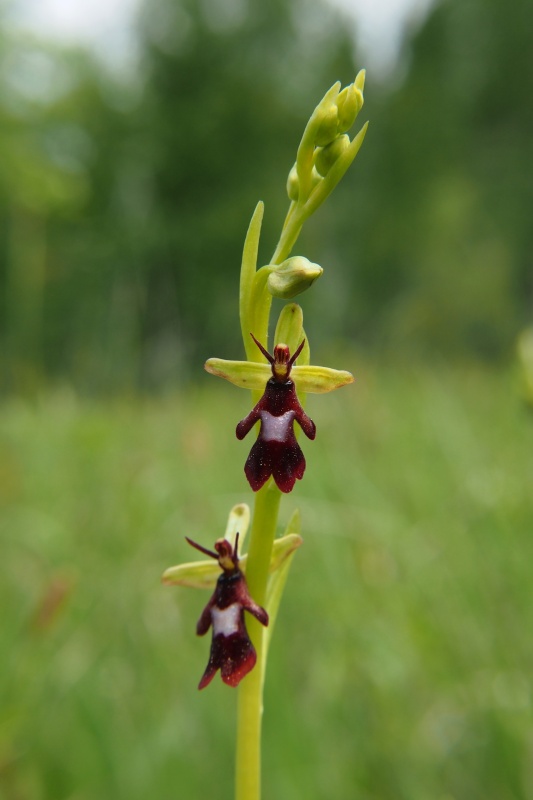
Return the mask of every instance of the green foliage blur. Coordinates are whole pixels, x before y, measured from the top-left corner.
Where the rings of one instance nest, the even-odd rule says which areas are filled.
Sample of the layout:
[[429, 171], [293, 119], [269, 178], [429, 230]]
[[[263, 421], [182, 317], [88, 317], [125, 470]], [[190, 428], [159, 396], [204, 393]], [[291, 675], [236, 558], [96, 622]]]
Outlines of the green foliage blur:
[[[317, 440], [306, 445], [307, 472], [296, 492], [281, 502], [280, 533], [296, 505], [302, 510], [304, 543], [295, 557], [271, 647], [266, 685], [264, 728], [264, 797], [290, 800], [529, 800], [533, 795], [531, 732], [533, 728], [533, 597], [531, 571], [533, 556], [533, 426], [509, 388], [511, 376], [501, 370], [444, 367], [440, 371], [358, 363], [358, 387], [308, 399], [309, 410], [317, 424]], [[209, 639], [195, 637], [195, 624], [209, 596], [205, 591], [160, 585], [162, 569], [192, 558], [184, 534], [209, 546], [222, 534], [231, 505], [251, 499], [243, 472], [244, 447], [219, 420], [237, 421], [249, 408], [249, 393], [215, 381], [213, 385], [161, 397], [82, 401], [65, 387], [31, 402], [16, 397], [3, 404], [0, 420], [0, 484], [2, 557], [0, 561], [0, 797], [4, 800], [229, 800], [232, 796], [236, 692], [217, 679], [202, 693], [196, 688], [208, 656]]]
[[[150, 0], [138, 20], [140, 55], [135, 75], [113, 76], [89, 55], [1, 33], [0, 168], [0, 326], [3, 392], [32, 391], [49, 382], [67, 382], [87, 393], [160, 388], [198, 377], [206, 356], [239, 357], [241, 350], [237, 320], [237, 281], [243, 237], [257, 199], [266, 201], [266, 218], [260, 259], [267, 263], [288, 204], [283, 186], [307, 117], [325, 89], [338, 79], [349, 83], [361, 64], [341, 19], [314, 0], [224, 4], [214, 0]], [[528, 99], [533, 88], [533, 10], [528, 0], [517, 0], [511, 14], [503, 0], [449, 0], [438, 5], [418, 34], [406, 40], [397, 73], [384, 85], [368, 74], [364, 115], [372, 124], [359, 160], [295, 249], [326, 268], [321, 290], [301, 299], [322, 344], [348, 339], [362, 346], [408, 349], [425, 356], [504, 358], [532, 308], [531, 232], [533, 112]]]
[[[247, 450], [232, 436], [235, 423], [249, 411], [249, 395], [201, 373], [205, 357], [242, 355], [237, 310], [238, 274], [244, 234], [258, 198], [267, 204], [260, 259], [267, 263], [287, 207], [284, 185], [303, 127], [316, 102], [337, 78], [348, 84], [362, 65], [342, 21], [317, 0], [147, 0], [139, 20], [139, 62], [134, 75], [113, 75], [89, 54], [11, 35], [0, 23], [0, 609], [0, 800], [190, 800], [231, 798], [235, 693], [217, 680], [202, 694], [196, 691], [209, 646], [193, 634], [206, 594], [160, 586], [162, 570], [189, 557], [185, 534], [209, 546], [221, 534], [230, 506], [251, 499], [242, 469]], [[415, 34], [406, 37], [397, 72], [384, 84], [368, 74], [363, 113], [372, 125], [355, 164], [295, 249], [325, 268], [324, 276], [301, 300], [311, 341], [332, 366], [353, 370], [357, 383], [330, 396], [307, 398], [319, 435], [306, 445], [307, 473], [294, 495], [282, 501], [280, 527], [297, 504], [302, 511], [304, 544], [296, 556], [272, 644], [264, 703], [264, 797], [291, 800], [530, 800], [532, 796], [533, 652], [532, 535], [533, 429], [507, 364], [518, 332], [530, 321], [532, 292], [533, 5], [527, 0], [444, 0]]]

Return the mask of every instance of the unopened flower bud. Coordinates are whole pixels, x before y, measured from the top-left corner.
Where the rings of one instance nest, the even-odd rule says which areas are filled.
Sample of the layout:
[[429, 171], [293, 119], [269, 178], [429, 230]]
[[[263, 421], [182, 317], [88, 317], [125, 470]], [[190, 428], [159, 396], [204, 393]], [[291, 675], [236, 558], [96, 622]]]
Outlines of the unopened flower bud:
[[311, 174], [311, 187], [312, 189], [323, 179], [314, 166], [313, 167]]
[[295, 164], [291, 169], [288, 176], [287, 183], [287, 192], [288, 196], [291, 201], [297, 201], [299, 196], [299, 180]]
[[306, 290], [315, 280], [321, 276], [323, 269], [317, 264], [310, 262], [307, 258], [296, 256], [288, 259], [278, 266], [274, 267], [268, 278], [268, 289], [273, 296], [283, 299], [288, 299], [292, 298]]
[[350, 144], [350, 140], [348, 135], [344, 134], [339, 136], [332, 142], [325, 147], [318, 149], [316, 153], [315, 166], [318, 173], [325, 177], [333, 165]]
[[338, 110], [338, 132], [342, 133], [349, 130], [352, 126], [356, 118], [364, 103], [363, 92], [365, 76], [365, 70], [361, 70], [358, 74], [354, 83], [351, 84], [341, 91], [337, 98], [336, 102]]
[[315, 140], [315, 146], [324, 146], [330, 143], [336, 137], [338, 130], [338, 110], [337, 105], [331, 104], [328, 109], [323, 112], [323, 116], [316, 133]]

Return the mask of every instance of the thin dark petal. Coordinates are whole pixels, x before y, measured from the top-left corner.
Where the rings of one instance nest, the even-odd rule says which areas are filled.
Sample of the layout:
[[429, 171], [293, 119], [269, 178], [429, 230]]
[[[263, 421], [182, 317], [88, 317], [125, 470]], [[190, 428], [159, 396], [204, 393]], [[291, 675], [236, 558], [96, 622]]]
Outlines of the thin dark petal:
[[213, 603], [214, 597], [212, 597], [202, 613], [202, 614], [197, 624], [196, 632], [198, 636], [202, 636], [206, 634], [210, 627], [212, 623], [211, 610]]
[[314, 422], [308, 417], [300, 406], [298, 410], [297, 408], [296, 418], [306, 436], [311, 440], [314, 440], [316, 433], [316, 427]]
[[260, 606], [253, 601], [249, 595], [245, 603], [243, 603], [243, 607], [259, 621], [263, 626], [268, 626], [269, 622], [269, 618], [268, 614], [265, 609]]
[[237, 424], [236, 429], [236, 435], [239, 440], [244, 438], [258, 420], [260, 416], [261, 400], [246, 417]]

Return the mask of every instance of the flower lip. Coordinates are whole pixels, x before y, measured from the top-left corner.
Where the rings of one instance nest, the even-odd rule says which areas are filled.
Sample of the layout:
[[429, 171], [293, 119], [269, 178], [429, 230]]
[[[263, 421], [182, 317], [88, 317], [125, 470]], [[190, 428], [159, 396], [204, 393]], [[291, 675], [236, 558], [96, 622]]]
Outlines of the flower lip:
[[210, 551], [187, 537], [187, 541], [196, 549], [216, 560], [223, 571], [218, 577], [213, 594], [202, 613], [196, 627], [197, 635], [202, 636], [212, 627], [212, 637], [209, 660], [198, 688], [203, 689], [210, 683], [218, 669], [225, 684], [235, 687], [256, 664], [256, 652], [246, 629], [244, 613], [246, 611], [253, 615], [262, 625], [267, 626], [269, 621], [268, 612], [251, 598], [243, 573], [239, 567], [238, 550], [239, 533], [237, 531], [234, 546], [225, 538], [217, 539], [214, 546], [216, 552]]
[[269, 353], [255, 337], [251, 332], [251, 336], [257, 346], [271, 365], [273, 378], [276, 382], [283, 383], [289, 380], [290, 373], [293, 365], [305, 345], [305, 339], [303, 339], [299, 346], [291, 357], [288, 345], [281, 343], [275, 345], [273, 356]]

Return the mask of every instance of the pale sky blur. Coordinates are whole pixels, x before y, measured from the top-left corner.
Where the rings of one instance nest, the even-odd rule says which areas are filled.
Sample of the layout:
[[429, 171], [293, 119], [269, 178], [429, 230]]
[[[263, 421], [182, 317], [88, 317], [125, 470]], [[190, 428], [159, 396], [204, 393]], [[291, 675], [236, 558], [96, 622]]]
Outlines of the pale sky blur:
[[[90, 44], [108, 63], [122, 68], [135, 58], [135, 43], [132, 24], [141, 0], [15, 0], [8, 16], [13, 25], [35, 32], [41, 36], [65, 42]], [[367, 67], [373, 68], [380, 73], [389, 71], [394, 65], [402, 31], [407, 26], [418, 25], [424, 18], [434, 0], [329, 0], [330, 4], [344, 10], [353, 18], [353, 29], [359, 52]]]

